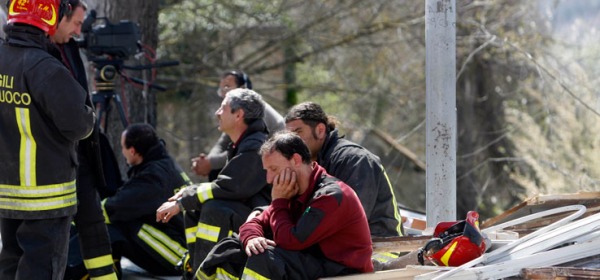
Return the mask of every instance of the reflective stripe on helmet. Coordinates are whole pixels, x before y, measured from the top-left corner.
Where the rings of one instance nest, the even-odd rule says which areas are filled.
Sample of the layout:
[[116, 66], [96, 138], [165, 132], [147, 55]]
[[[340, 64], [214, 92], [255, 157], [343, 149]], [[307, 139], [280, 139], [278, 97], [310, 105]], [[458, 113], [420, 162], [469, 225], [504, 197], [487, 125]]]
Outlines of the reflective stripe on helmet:
[[448, 266], [449, 261], [458, 243], [457, 241], [453, 241], [450, 247], [443, 255], [440, 259], [441, 262], [446, 266]]

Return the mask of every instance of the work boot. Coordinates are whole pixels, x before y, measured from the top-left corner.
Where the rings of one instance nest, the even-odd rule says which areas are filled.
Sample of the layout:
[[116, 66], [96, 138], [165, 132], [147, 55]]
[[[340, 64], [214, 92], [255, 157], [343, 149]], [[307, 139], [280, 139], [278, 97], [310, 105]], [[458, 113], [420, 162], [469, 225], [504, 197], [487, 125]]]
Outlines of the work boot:
[[188, 252], [185, 252], [182, 258], [176, 265], [176, 270], [181, 272], [184, 280], [193, 279], [194, 277], [194, 273], [193, 273], [191, 264], [189, 263], [190, 259]]

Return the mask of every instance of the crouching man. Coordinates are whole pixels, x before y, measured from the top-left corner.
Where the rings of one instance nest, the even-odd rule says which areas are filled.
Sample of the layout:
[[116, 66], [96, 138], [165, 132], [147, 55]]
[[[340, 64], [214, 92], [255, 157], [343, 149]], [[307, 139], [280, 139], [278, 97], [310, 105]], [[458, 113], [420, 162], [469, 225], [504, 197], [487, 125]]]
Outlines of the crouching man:
[[311, 162], [310, 153], [302, 139], [294, 133], [284, 132], [277, 134], [263, 145], [260, 151], [264, 168], [267, 173], [267, 182], [272, 184], [272, 202], [264, 212], [248, 221], [240, 227], [239, 239], [235, 238], [226, 239], [217, 244], [202, 264], [196, 275], [200, 279], [248, 277], [255, 279], [311, 279], [374, 271], [371, 261], [372, 247], [369, 227], [363, 207], [355, 192], [343, 182], [329, 174], [315, 162]]

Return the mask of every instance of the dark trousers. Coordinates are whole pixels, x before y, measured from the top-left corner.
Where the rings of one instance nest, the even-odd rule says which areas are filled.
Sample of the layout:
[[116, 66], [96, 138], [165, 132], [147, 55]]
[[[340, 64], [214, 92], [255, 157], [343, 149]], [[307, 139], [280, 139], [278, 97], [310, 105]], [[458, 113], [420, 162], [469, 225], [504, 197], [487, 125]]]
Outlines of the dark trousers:
[[121, 257], [125, 257], [132, 261], [133, 263], [154, 275], [181, 275], [181, 272], [176, 269], [175, 265], [172, 265], [167, 262], [152, 248], [151, 248], [145, 243], [135, 234], [127, 233], [127, 231], [118, 226], [112, 225], [108, 225], [109, 233], [111, 238], [115, 259], [121, 259]]
[[202, 263], [197, 271], [195, 271], [196, 279], [220, 279], [235, 278], [241, 277], [243, 269], [247, 260], [247, 255], [242, 249], [241, 243], [237, 234], [235, 234], [231, 237], [228, 237], [218, 242], [212, 249]]
[[263, 253], [247, 257], [237, 236], [221, 240], [213, 249], [202, 264], [196, 274], [197, 279], [218, 279], [239, 278], [244, 275], [249, 276], [249, 279], [317, 279], [321, 277], [338, 276], [359, 273], [357, 271], [330, 260], [318, 253], [303, 251], [291, 251], [275, 247], [270, 247]]
[[[181, 272], [177, 270], [175, 266], [168, 263], [154, 250], [138, 238], [134, 231], [125, 228], [125, 226], [120, 226], [109, 224], [107, 227], [110, 238], [113, 258], [119, 264], [121, 257], [126, 257], [139, 267], [154, 275], [168, 276], [181, 275]], [[70, 269], [75, 272], [81, 271], [81, 267], [83, 263], [79, 248], [79, 236], [76, 231], [73, 231], [69, 246], [69, 259], [68, 261]], [[72, 274], [75, 276], [82, 276], [80, 275]]]
[[69, 233], [69, 228], [72, 216], [58, 218], [34, 220], [24, 220], [0, 218], [0, 234], [2, 238], [3, 247], [0, 253], [0, 279], [28, 279], [62, 279], [64, 274], [67, 260], [67, 248]]
[[193, 272], [196, 271], [208, 254], [218, 241], [232, 235], [232, 233], [239, 231], [239, 227], [243, 224], [250, 213], [252, 209], [240, 202], [236, 201], [220, 200], [210, 200], [204, 203], [200, 211], [187, 211], [185, 214], [185, 225], [187, 233], [189, 228], [197, 228], [196, 233], [190, 233], [195, 235], [195, 241], [189, 242], [187, 245]]
[[[94, 177], [94, 170], [91, 170], [92, 166], [85, 157], [79, 156], [80, 165], [78, 169], [77, 188], [78, 209], [74, 219], [77, 230], [79, 244], [70, 245], [70, 251], [69, 256], [73, 254], [72, 250], [80, 250], [83, 258], [87, 260], [96, 259], [99, 257], [110, 257], [112, 260], [111, 249], [111, 244], [101, 208], [99, 199], [98, 188], [103, 186], [97, 186]], [[87, 269], [90, 277], [100, 277], [114, 273], [112, 264], [91, 265]], [[67, 275], [71, 275], [71, 271], [82, 271], [81, 267], [73, 267], [71, 266], [67, 268]], [[81, 278], [78, 274], [71, 277]], [[86, 272], [84, 268], [83, 272]]]
[[272, 247], [263, 253], [249, 257], [242, 275], [255, 276], [257, 274], [268, 279], [317, 279], [323, 277], [338, 276], [358, 273], [356, 270], [348, 268], [338, 263], [332, 261], [322, 256], [309, 253], [302, 251], [290, 251], [276, 247]]

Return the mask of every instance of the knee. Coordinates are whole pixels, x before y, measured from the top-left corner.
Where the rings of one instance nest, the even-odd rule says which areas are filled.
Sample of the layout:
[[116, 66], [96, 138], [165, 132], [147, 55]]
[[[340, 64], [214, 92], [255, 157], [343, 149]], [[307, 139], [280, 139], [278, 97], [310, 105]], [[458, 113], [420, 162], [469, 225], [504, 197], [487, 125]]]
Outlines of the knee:
[[233, 228], [238, 227], [245, 221], [245, 217], [241, 217], [239, 213], [234, 209], [234, 206], [232, 206], [232, 202], [221, 200], [211, 200], [203, 204], [201, 213], [200, 214], [200, 221], [205, 222], [209, 224], [216, 225], [228, 226], [229, 228]]
[[227, 208], [226, 202], [221, 200], [210, 200], [203, 203], [202, 208], [201, 215], [210, 215], [221, 212]]
[[266, 266], [273, 263], [273, 251], [270, 247], [269, 249], [265, 250], [265, 252], [255, 255], [254, 254], [247, 259], [246, 267], [253, 269]]

